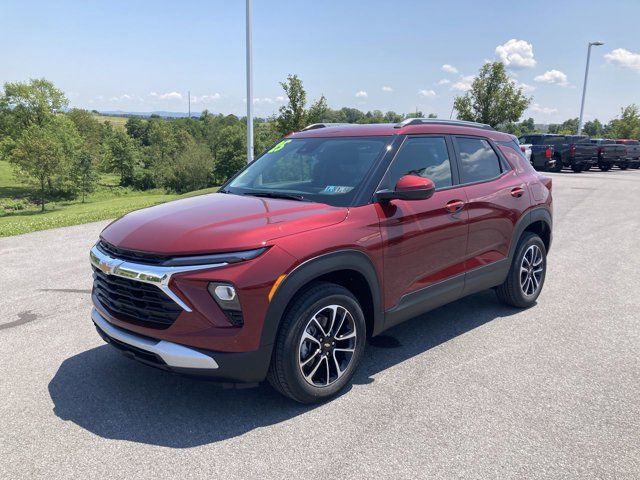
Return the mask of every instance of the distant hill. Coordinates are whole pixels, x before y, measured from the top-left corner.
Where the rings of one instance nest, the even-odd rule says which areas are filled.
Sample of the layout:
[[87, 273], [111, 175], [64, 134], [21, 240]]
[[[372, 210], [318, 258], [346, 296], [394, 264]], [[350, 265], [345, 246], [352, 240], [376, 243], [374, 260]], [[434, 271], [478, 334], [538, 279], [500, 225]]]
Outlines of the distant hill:
[[[189, 115], [185, 112], [158, 111], [144, 112], [134, 112], [122, 111], [116, 110], [118, 111], [100, 111], [99, 114], [107, 116], [132, 117], [150, 117], [151, 115], [155, 115], [166, 118], [183, 118]], [[191, 112], [191, 116], [196, 118], [200, 116], [201, 112]]]

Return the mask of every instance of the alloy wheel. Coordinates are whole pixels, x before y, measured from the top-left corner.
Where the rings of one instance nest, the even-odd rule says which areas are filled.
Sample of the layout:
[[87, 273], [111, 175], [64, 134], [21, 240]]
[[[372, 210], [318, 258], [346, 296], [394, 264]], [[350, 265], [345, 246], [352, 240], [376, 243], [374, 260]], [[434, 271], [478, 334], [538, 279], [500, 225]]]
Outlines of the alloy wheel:
[[543, 272], [543, 255], [539, 245], [532, 245], [528, 247], [523, 256], [520, 269], [520, 283], [521, 289], [524, 295], [530, 297], [537, 293], [541, 283]]
[[334, 383], [345, 373], [352, 361], [356, 346], [357, 333], [356, 324], [352, 315], [346, 308], [340, 305], [330, 305], [324, 307], [315, 313], [307, 323], [303, 331], [299, 345], [298, 364], [301, 372], [307, 383], [315, 387], [326, 387]]

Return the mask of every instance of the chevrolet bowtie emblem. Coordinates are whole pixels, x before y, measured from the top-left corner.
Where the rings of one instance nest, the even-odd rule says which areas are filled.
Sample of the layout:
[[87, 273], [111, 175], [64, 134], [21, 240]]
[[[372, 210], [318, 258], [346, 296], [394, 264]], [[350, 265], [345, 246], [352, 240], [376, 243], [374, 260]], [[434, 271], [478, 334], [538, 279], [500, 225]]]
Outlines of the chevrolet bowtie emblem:
[[111, 266], [106, 262], [102, 261], [98, 264], [98, 268], [104, 273], [107, 274], [107, 275], [111, 273]]

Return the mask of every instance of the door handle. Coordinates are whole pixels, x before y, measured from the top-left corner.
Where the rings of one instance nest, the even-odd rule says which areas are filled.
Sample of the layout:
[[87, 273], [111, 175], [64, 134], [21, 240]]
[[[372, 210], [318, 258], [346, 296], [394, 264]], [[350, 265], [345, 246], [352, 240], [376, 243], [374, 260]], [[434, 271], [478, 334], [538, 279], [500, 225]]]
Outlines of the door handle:
[[522, 197], [524, 193], [524, 189], [520, 187], [516, 187], [512, 189], [510, 193], [512, 197], [518, 198]]
[[464, 206], [464, 202], [460, 200], [453, 200], [448, 202], [445, 206], [445, 208], [448, 212], [453, 214], [458, 212], [462, 210]]

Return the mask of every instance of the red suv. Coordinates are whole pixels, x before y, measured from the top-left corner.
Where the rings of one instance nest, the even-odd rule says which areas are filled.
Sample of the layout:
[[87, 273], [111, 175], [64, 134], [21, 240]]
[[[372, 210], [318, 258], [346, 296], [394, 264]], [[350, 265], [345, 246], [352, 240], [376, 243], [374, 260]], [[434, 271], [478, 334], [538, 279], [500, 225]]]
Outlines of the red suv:
[[522, 309], [534, 305], [544, 283], [552, 229], [551, 180], [536, 173], [523, 155], [515, 137], [476, 123], [411, 118], [400, 124], [354, 125], [314, 125], [284, 138], [231, 179], [217, 193], [179, 200], [128, 214], [106, 227], [90, 254], [94, 275], [92, 319], [103, 339], [122, 352], [146, 364], [175, 372], [207, 376], [229, 383], [257, 383], [267, 378], [278, 391], [300, 402], [314, 402], [332, 396], [349, 383], [362, 358], [367, 339], [426, 311], [484, 289], [495, 288], [499, 300]]

